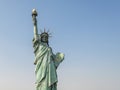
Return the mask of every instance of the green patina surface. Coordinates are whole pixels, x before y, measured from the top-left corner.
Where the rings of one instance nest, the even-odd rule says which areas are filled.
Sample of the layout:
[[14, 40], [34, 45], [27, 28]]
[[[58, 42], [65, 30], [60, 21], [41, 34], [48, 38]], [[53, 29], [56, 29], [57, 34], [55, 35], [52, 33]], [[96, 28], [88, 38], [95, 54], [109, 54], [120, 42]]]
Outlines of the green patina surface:
[[64, 54], [61, 53], [53, 54], [51, 46], [50, 48], [48, 44], [49, 43], [41, 42], [41, 38], [40, 35], [38, 35], [37, 27], [36, 12], [37, 11], [33, 10], [32, 17], [33, 17], [34, 29], [34, 36], [33, 43], [35, 58], [34, 64], [36, 65], [35, 67], [36, 83], [36, 90], [57, 90], [57, 81], [58, 83], [57, 75], [57, 71], [56, 73], [57, 68], [61, 62], [62, 62], [64, 58]]

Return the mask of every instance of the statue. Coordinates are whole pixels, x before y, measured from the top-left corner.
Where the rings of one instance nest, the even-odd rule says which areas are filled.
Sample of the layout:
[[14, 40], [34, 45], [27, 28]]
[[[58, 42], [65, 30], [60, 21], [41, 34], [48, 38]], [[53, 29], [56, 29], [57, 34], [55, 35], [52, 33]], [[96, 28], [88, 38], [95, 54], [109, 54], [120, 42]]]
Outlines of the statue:
[[36, 15], [37, 17], [37, 12], [34, 8], [32, 11], [32, 16], [34, 27], [34, 32], [33, 45], [35, 57], [35, 61], [34, 62], [35, 67], [36, 83], [36, 90], [57, 90], [57, 82], [58, 82], [56, 70], [59, 65], [63, 60], [64, 59], [64, 55], [63, 53], [59, 53], [59, 51], [56, 55], [52, 52], [52, 48], [49, 45], [49, 33], [44, 30], [45, 31], [40, 34], [38, 34], [37, 26], [37, 22]]

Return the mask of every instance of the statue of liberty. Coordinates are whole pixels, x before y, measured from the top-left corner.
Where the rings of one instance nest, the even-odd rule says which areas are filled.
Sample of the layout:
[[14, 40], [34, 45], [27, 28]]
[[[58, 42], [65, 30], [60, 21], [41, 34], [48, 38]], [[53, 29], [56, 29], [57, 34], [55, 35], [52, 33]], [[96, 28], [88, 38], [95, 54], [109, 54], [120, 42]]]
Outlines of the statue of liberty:
[[58, 82], [56, 70], [59, 65], [63, 60], [64, 58], [64, 54], [61, 53], [53, 54], [52, 49], [49, 45], [49, 33], [44, 30], [45, 31], [40, 34], [38, 34], [37, 25], [37, 18], [36, 20], [37, 13], [35, 9], [34, 8], [32, 12], [32, 16], [34, 27], [34, 32], [33, 45], [35, 57], [34, 66], [35, 64], [35, 68], [36, 84], [36, 90], [57, 90], [57, 82]]

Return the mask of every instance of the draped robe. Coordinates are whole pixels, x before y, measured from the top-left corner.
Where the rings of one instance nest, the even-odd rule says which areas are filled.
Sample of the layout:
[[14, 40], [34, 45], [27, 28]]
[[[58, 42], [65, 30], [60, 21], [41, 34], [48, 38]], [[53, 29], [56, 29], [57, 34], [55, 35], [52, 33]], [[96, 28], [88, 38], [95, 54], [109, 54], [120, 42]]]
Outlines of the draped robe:
[[33, 44], [35, 56], [35, 60], [36, 64], [35, 68], [36, 82], [36, 90], [57, 90], [57, 82], [58, 82], [56, 70], [61, 61], [57, 61], [55, 60], [55, 56], [52, 51], [52, 49], [46, 44], [48, 43], [39, 42], [41, 41], [37, 41], [34, 43]]

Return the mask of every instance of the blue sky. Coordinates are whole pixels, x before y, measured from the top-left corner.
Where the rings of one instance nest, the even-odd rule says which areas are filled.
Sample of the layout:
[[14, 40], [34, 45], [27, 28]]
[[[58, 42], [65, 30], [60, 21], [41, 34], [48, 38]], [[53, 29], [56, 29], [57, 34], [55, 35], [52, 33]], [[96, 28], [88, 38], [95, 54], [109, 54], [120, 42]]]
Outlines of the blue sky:
[[59, 0], [0, 0], [0, 43], [1, 41], [0, 50], [0, 90], [24, 90], [26, 89], [31, 90], [35, 90], [35, 81], [34, 68], [35, 68], [33, 64], [34, 58], [32, 43], [33, 33], [33, 26], [31, 14], [33, 8], [36, 8], [38, 12], [38, 29], [50, 29], [52, 36], [49, 41], [50, 45], [53, 49], [53, 53], [61, 52], [65, 53], [65, 59], [63, 63], [62, 62], [57, 71], [59, 80], [58, 85], [58, 90], [120, 90], [120, 85], [119, 87], [120, 79], [120, 1], [118, 0]]

